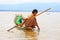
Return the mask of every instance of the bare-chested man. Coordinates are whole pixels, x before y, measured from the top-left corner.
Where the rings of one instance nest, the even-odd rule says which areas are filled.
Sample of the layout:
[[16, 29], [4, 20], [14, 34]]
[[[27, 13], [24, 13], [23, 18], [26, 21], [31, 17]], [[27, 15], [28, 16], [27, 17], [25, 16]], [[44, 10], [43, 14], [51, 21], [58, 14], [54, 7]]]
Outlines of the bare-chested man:
[[38, 11], [39, 10], [35, 9], [32, 11], [32, 15], [25, 19], [24, 22], [17, 26], [21, 26], [22, 27], [24, 23], [26, 27], [28, 29], [34, 30], [32, 29], [35, 28], [35, 25], [38, 29], [39, 31], [40, 29], [37, 23], [35, 16], [37, 15]]

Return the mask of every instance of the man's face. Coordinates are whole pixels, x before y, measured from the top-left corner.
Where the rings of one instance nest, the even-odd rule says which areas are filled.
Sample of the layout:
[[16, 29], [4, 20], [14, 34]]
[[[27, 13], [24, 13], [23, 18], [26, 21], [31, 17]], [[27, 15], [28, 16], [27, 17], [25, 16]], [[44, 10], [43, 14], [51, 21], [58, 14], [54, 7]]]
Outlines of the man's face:
[[33, 12], [35, 13], [32, 15], [36, 16], [37, 12]]

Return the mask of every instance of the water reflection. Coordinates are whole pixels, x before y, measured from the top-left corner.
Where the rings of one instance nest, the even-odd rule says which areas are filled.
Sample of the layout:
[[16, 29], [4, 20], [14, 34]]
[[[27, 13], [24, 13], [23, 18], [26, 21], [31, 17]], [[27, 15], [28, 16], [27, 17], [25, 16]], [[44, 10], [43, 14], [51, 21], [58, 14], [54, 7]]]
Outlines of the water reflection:
[[36, 32], [35, 32], [31, 30], [24, 30], [25, 36], [26, 39], [29, 40], [37, 40], [37, 36]]
[[[33, 31], [33, 30], [22, 30], [21, 28], [20, 30], [22, 30], [24, 33], [25, 34], [25, 38], [26, 40], [38, 40], [38, 33], [39, 33], [39, 31]], [[18, 28], [19, 29], [19, 28]]]

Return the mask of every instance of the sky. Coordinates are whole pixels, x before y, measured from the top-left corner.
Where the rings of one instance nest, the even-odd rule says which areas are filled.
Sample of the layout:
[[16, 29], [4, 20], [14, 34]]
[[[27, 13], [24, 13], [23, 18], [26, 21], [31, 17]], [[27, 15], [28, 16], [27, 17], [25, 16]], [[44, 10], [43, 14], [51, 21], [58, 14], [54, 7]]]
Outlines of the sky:
[[60, 0], [0, 0], [0, 4], [19, 4], [30, 3], [53, 3], [51, 2], [56, 3], [60, 2]]
[[60, 0], [0, 0], [0, 11], [3, 10], [17, 10], [22, 11], [20, 10], [27, 11], [32, 11], [34, 9], [38, 9], [39, 11], [43, 10], [47, 8], [52, 8], [51, 12], [52, 11], [56, 11], [60, 12]]

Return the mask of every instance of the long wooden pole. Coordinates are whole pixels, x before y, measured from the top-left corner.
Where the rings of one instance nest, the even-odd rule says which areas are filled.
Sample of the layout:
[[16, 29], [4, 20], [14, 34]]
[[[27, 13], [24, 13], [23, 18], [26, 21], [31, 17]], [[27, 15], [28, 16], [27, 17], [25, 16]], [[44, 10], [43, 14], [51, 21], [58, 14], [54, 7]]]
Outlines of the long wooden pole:
[[[52, 8], [49, 8], [45, 10], [35, 16], [35, 17], [40, 15], [44, 13], [45, 12], [46, 12]], [[8, 31], [12, 30], [14, 28], [18, 26], [15, 26], [7, 30]]]
[[36, 15], [37, 16], [38, 16], [44, 13], [45, 12], [46, 12], [52, 8], [49, 8]]
[[18, 26], [15, 26], [7, 30], [8, 31], [12, 30], [14, 28]]

